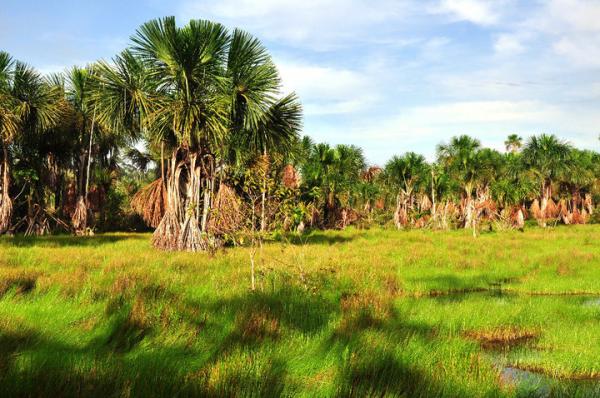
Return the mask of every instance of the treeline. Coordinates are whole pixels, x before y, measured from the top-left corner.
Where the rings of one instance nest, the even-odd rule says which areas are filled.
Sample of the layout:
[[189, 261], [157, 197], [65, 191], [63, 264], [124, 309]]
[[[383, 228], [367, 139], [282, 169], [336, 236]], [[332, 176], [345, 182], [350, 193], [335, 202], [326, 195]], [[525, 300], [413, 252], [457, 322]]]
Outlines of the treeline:
[[527, 219], [541, 226], [561, 224], [582, 224], [600, 220], [595, 212], [595, 204], [600, 198], [600, 154], [590, 150], [580, 150], [552, 135], [543, 134], [531, 137], [526, 141], [514, 134], [507, 137], [505, 152], [483, 147], [478, 140], [466, 135], [453, 137], [438, 146], [436, 160], [430, 163], [422, 155], [412, 152], [393, 157], [382, 168], [367, 165], [361, 150], [356, 146], [315, 144], [305, 137], [296, 150], [300, 155], [292, 164], [280, 164], [280, 171], [271, 175], [274, 180], [281, 176], [280, 181], [289, 191], [281, 202], [292, 201], [289, 206], [274, 206], [279, 211], [289, 208], [289, 213], [271, 217], [277, 228], [287, 229], [296, 227], [343, 228], [351, 224], [367, 227], [374, 224], [395, 226], [399, 229], [412, 228], [471, 228], [475, 233], [482, 228], [503, 229], [524, 227]]
[[576, 148], [550, 134], [531, 137], [525, 142], [514, 134], [507, 139], [505, 154], [485, 147], [469, 136], [454, 137], [438, 147], [436, 161], [429, 164], [423, 156], [410, 152], [392, 158], [384, 167], [368, 166], [358, 146], [315, 144], [308, 137], [300, 138], [302, 109], [295, 94], [282, 95], [278, 71], [264, 46], [250, 34], [207, 21], [192, 21], [180, 28], [171, 17], [143, 24], [132, 37], [130, 46], [111, 60], [43, 77], [31, 67], [0, 51], [0, 129], [2, 149], [0, 172], [0, 232], [34, 235], [65, 231], [82, 235], [97, 231], [154, 229], [153, 244], [160, 249], [203, 250], [239, 240], [240, 235], [277, 230], [295, 230], [388, 224], [401, 228], [473, 228], [522, 228], [529, 218], [544, 226], [554, 223], [575, 224], [595, 221], [594, 205], [600, 197], [600, 154]]

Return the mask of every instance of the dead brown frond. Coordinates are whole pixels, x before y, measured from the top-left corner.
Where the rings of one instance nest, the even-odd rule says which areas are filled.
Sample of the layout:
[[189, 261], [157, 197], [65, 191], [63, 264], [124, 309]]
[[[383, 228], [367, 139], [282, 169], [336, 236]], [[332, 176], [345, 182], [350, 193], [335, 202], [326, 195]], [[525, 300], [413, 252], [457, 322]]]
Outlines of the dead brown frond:
[[424, 194], [420, 196], [418, 200], [419, 210], [421, 212], [429, 211], [432, 207], [432, 203], [428, 196]]
[[217, 235], [230, 234], [239, 230], [243, 227], [244, 219], [243, 204], [240, 198], [232, 188], [226, 184], [221, 183], [213, 203], [207, 229], [212, 234]]
[[292, 164], [288, 164], [283, 168], [282, 175], [282, 182], [286, 188], [295, 189], [299, 187], [300, 182], [300, 178], [299, 174]]
[[581, 212], [576, 208], [572, 211], [571, 220], [572, 224], [585, 224], [587, 221], [587, 214], [584, 208], [583, 212]]
[[555, 202], [554, 202], [552, 198], [548, 198], [545, 210], [545, 217], [548, 219], [554, 219], [558, 218], [559, 214], [559, 209]]
[[543, 218], [543, 217], [538, 199], [535, 199], [532, 204], [530, 208], [530, 210], [533, 216], [536, 220], [539, 220]]
[[131, 201], [131, 207], [133, 211], [140, 215], [147, 225], [153, 228], [157, 228], [161, 221], [165, 213], [167, 198], [167, 191], [162, 179], [160, 178], [140, 189], [133, 197]]

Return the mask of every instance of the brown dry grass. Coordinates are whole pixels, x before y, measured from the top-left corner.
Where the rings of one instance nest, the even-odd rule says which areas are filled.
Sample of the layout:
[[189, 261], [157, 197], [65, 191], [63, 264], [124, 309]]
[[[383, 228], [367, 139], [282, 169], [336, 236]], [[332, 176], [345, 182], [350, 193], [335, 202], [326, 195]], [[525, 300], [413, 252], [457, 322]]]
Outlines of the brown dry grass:
[[478, 341], [484, 349], [500, 349], [504, 350], [519, 346], [533, 343], [540, 337], [541, 333], [539, 330], [531, 329], [525, 329], [520, 327], [513, 326], [509, 327], [504, 327], [485, 330], [475, 330], [463, 332], [465, 337]]

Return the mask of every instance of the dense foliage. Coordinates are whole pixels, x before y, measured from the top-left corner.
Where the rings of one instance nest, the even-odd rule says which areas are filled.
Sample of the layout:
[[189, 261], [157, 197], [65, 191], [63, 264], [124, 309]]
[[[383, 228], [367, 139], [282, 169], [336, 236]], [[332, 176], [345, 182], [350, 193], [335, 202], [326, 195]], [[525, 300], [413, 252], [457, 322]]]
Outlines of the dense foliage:
[[525, 141], [515, 133], [507, 137], [505, 153], [483, 147], [477, 139], [465, 135], [453, 137], [439, 146], [433, 163], [413, 151], [394, 157], [382, 167], [367, 164], [360, 148], [350, 145], [331, 146], [300, 137], [302, 115], [300, 102], [294, 94], [283, 95], [277, 68], [260, 42], [242, 30], [229, 31], [218, 23], [193, 20], [183, 27], [177, 27], [173, 17], [146, 22], [132, 37], [130, 46], [111, 61], [100, 61], [82, 68], [76, 66], [60, 75], [44, 76], [0, 51], [0, 131], [2, 147], [0, 173], [0, 233], [44, 234], [62, 230], [85, 235], [96, 231], [154, 228], [153, 244], [161, 249], [203, 250], [238, 240], [240, 234], [278, 230], [303, 230], [307, 228], [344, 228], [349, 225], [393, 224], [396, 228], [471, 228], [474, 234], [482, 228], [523, 228], [527, 219], [535, 219], [541, 227], [554, 223], [577, 224], [595, 221], [594, 205], [600, 198], [600, 153], [577, 149], [553, 135], [536, 135]]

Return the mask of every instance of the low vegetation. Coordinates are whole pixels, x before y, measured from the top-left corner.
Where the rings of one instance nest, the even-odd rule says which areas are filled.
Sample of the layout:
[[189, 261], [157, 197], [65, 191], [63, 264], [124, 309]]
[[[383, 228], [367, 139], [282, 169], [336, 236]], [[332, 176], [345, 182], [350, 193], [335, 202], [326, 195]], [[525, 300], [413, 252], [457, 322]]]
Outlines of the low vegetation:
[[[469, 231], [359, 229], [274, 236], [256, 252], [256, 290], [250, 290], [248, 258], [253, 247], [240, 247], [211, 254], [159, 252], [150, 247], [148, 234], [110, 234], [87, 237], [56, 236], [3, 238], [0, 242], [0, 385], [2, 396], [77, 395], [131, 396], [207, 395], [212, 396], [487, 396], [510, 397], [537, 393], [558, 396], [588, 396], [598, 393], [600, 332], [600, 281], [598, 273], [600, 228], [596, 226], [565, 227], [484, 233], [474, 240]], [[544, 380], [541, 387], [503, 375], [506, 368], [530, 371]]]

